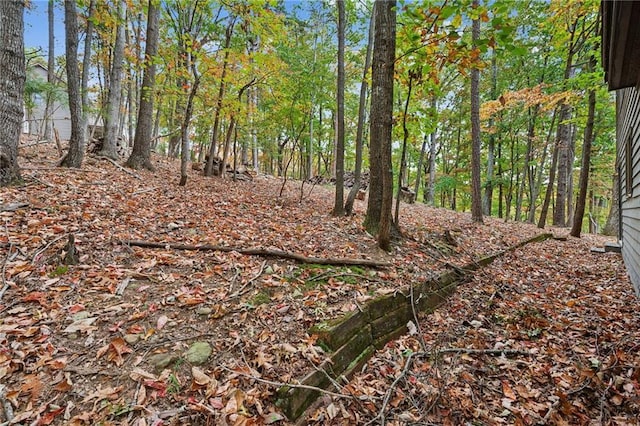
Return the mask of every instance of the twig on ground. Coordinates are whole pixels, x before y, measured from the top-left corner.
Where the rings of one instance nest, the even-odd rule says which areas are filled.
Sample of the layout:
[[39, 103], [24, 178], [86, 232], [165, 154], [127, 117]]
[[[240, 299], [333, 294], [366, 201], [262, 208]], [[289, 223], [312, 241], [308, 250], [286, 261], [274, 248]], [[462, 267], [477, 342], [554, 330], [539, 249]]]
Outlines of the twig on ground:
[[[2, 266], [1, 277], [3, 285], [2, 289], [0, 289], [0, 301], [1, 301], [5, 293], [9, 289], [9, 284], [6, 280], [6, 266], [10, 259], [13, 246], [13, 242], [9, 242], [9, 245], [8, 251]], [[7, 226], [5, 222], [5, 231], [7, 235], [7, 240], [9, 241], [9, 232]], [[16, 256], [17, 254], [19, 252], [16, 252]]]
[[405, 365], [402, 371], [391, 384], [384, 397], [382, 406], [379, 411], [378, 415], [371, 420], [366, 424], [367, 426], [371, 424], [379, 424], [382, 426], [384, 426], [386, 422], [385, 415], [386, 406], [387, 406], [392, 395], [399, 382], [405, 378], [407, 374], [412, 363], [414, 357], [419, 355], [422, 353], [411, 353], [407, 358]]
[[234, 293], [229, 296], [229, 298], [233, 298], [238, 297], [244, 294], [244, 290], [253, 282], [261, 276], [265, 269], [266, 263], [268, 261], [264, 260], [262, 264], [260, 269], [258, 273], [250, 279], [238, 290]]
[[105, 160], [111, 163], [117, 168], [122, 171], [134, 177], [139, 180], [143, 179], [137, 174], [125, 168], [112, 159], [104, 156], [97, 156], [96, 158], [103, 160]]
[[4, 204], [0, 206], [0, 211], [3, 212], [13, 212], [19, 209], [25, 208], [29, 208], [30, 204], [26, 202], [16, 202], [18, 203], [14, 203]]
[[59, 237], [46, 244], [43, 248], [35, 252], [33, 256], [32, 255], [32, 259], [31, 263], [33, 264], [35, 262], [37, 257], [44, 252], [51, 246], [58, 241], [59, 241], [65, 238], [68, 238], [68, 235], [63, 235]]
[[325, 394], [338, 398], [349, 399], [353, 399], [354, 397], [350, 395], [342, 394], [330, 391], [317, 387], [308, 385], [277, 382], [256, 377], [249, 374], [233, 370], [227, 367], [220, 365], [219, 367], [231, 373], [239, 375], [262, 383], [278, 387], [285, 387], [307, 389], [316, 391]]
[[425, 352], [427, 351], [427, 346], [422, 331], [417, 313], [415, 307], [414, 292], [414, 288], [413, 281], [411, 281], [410, 286], [410, 301], [412, 312], [414, 323], [422, 350]]
[[[477, 354], [500, 355], [521, 355], [532, 356], [533, 354], [527, 351], [504, 349], [485, 349], [463, 348], [447, 348], [438, 350], [433, 353], [436, 356], [446, 353], [469, 354]], [[423, 354], [427, 356], [427, 353]]]
[[133, 195], [137, 195], [149, 192], [151, 192], [158, 189], [158, 187], [151, 187], [153, 188], [149, 188], [141, 190], [136, 191], [131, 194], [133, 197]]

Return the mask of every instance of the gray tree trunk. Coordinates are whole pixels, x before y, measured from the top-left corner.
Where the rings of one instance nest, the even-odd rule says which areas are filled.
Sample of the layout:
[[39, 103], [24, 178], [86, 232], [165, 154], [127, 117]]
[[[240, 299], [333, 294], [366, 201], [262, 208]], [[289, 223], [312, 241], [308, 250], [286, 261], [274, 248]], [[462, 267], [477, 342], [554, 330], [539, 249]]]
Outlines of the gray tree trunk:
[[69, 142], [69, 150], [61, 164], [67, 167], [80, 168], [84, 157], [85, 145], [85, 122], [82, 111], [82, 106], [80, 88], [80, 73], [78, 65], [78, 28], [76, 2], [75, 0], [65, 0], [65, 41], [67, 84], [71, 124], [71, 134]]
[[612, 198], [610, 210], [608, 216], [607, 221], [602, 231], [603, 235], [614, 236], [619, 237], [619, 180], [619, 174], [617, 173], [613, 175]]
[[[593, 140], [594, 121], [596, 102], [596, 94], [595, 89], [590, 89], [588, 99], [588, 114], [587, 121], [584, 132], [584, 136], [582, 160], [579, 182], [579, 190], [572, 227], [570, 234], [574, 237], [580, 237], [586, 202], [590, 168], [591, 170], [591, 148]], [[589, 64], [589, 72], [595, 68], [596, 60], [594, 56], [591, 56]]]
[[375, 3], [374, 4], [369, 25], [368, 37], [363, 74], [361, 82], [358, 115], [355, 145], [356, 143], [356, 152], [354, 178], [354, 183], [348, 195], [345, 205], [345, 210], [346, 214], [352, 214], [353, 210], [353, 205], [358, 192], [361, 186], [362, 163], [363, 157], [363, 144], [366, 109], [366, 104], [368, 88], [368, 81], [367, 76], [371, 65], [372, 47], [373, 49]]
[[91, 54], [94, 26], [93, 19], [93, 15], [95, 8], [95, 0], [90, 0], [87, 12], [87, 25], [84, 45], [83, 66], [81, 80], [82, 108], [83, 106], [83, 119], [86, 126], [87, 125], [89, 104], [88, 91], [88, 84], [91, 61]]
[[344, 159], [345, 125], [344, 97], [345, 87], [345, 61], [344, 57], [345, 45], [345, 7], [344, 0], [337, 0], [338, 16], [338, 54], [337, 87], [337, 105], [336, 148], [336, 176], [334, 206], [332, 213], [333, 216], [343, 216], [345, 212], [344, 207]]
[[25, 0], [2, 0], [0, 4], [0, 53], [0, 104], [0, 186], [6, 186], [20, 179], [20, 172], [17, 159], [18, 153], [18, 146], [22, 127], [24, 87], [26, 75], [23, 36], [24, 38], [24, 29], [23, 16], [25, 4]]
[[48, 5], [48, 50], [47, 73], [47, 82], [49, 86], [47, 90], [44, 118], [45, 122], [44, 133], [44, 138], [48, 141], [53, 141], [53, 122], [52, 118], [53, 100], [53, 86], [55, 83], [55, 50], [54, 46], [55, 42], [54, 33], [54, 0], [49, 0]]
[[108, 99], [105, 118], [105, 128], [104, 139], [102, 149], [98, 154], [115, 160], [119, 158], [116, 148], [117, 141], [119, 134], [118, 128], [120, 113], [120, 108], [122, 85], [122, 74], [124, 57], [125, 37], [126, 3], [124, 0], [118, 0], [117, 13], [118, 18], [112, 66], [110, 74], [110, 81]]

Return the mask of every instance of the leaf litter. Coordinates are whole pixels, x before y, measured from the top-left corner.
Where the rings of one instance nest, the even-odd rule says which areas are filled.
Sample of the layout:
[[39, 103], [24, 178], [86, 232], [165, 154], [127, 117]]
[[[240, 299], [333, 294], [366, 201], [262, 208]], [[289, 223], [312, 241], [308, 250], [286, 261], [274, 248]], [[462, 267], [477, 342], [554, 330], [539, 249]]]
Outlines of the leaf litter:
[[[5, 292], [0, 302], [0, 422], [11, 417], [13, 423], [156, 425], [181, 424], [289, 424], [275, 405], [275, 383], [293, 383], [318, 365], [328, 356], [307, 329], [319, 321], [340, 316], [372, 298], [507, 247], [541, 232], [533, 226], [487, 218], [485, 226], [474, 225], [467, 214], [419, 205], [402, 205], [401, 224], [405, 238], [389, 253], [380, 252], [361, 225], [366, 204], [357, 200], [354, 217], [331, 218], [332, 189], [289, 182], [280, 198], [281, 179], [259, 175], [250, 183], [191, 175], [186, 187], [177, 187], [176, 163], [156, 157], [157, 173], [139, 172], [140, 181], [104, 162], [88, 157], [82, 171], [55, 168], [55, 152], [46, 145], [21, 149], [24, 186], [2, 189], [2, 203], [28, 203], [28, 207], [0, 213], [4, 227], [0, 234]], [[606, 239], [589, 235], [581, 240], [549, 241], [523, 247], [478, 272], [435, 312], [417, 318], [410, 333], [381, 349], [339, 392], [356, 399], [323, 397], [307, 415], [309, 424], [540, 424], [638, 424], [639, 317], [634, 296], [618, 254], [590, 255], [589, 245], [601, 245]], [[373, 259], [394, 264], [384, 269], [300, 264], [284, 259], [219, 252], [137, 248], [119, 244], [124, 240], [286, 250], [307, 256]], [[213, 351], [205, 363], [191, 365], [184, 356], [196, 342], [207, 342]], [[74, 234], [81, 263], [67, 266], [61, 263], [68, 234]]]

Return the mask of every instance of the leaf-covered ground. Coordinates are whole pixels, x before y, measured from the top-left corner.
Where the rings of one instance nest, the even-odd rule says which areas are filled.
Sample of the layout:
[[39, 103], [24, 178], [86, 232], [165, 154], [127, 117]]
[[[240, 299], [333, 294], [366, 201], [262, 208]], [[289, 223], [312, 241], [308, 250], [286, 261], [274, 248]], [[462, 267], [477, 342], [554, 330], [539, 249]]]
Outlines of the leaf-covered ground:
[[[389, 293], [411, 282], [420, 282], [450, 267], [505, 248], [540, 232], [534, 227], [489, 218], [484, 225], [472, 225], [469, 215], [419, 205], [401, 205], [401, 225], [405, 238], [387, 255], [361, 227], [365, 204], [357, 200], [354, 217], [331, 218], [332, 189], [289, 181], [280, 197], [281, 179], [257, 175], [251, 183], [202, 177], [193, 172], [186, 187], [178, 187], [177, 163], [157, 158], [157, 173], [124, 171], [103, 160], [88, 157], [82, 170], [55, 169], [56, 154], [47, 145], [20, 149], [24, 186], [1, 189], [1, 204], [29, 204], [0, 214], [4, 225], [0, 237], [2, 272], [0, 311], [0, 423], [10, 420], [15, 424], [80, 424], [160, 425], [177, 424], [288, 424], [274, 404], [277, 383], [294, 382], [326, 358], [307, 329], [318, 321], [336, 317], [381, 294]], [[525, 246], [479, 272], [434, 313], [418, 319], [416, 333], [387, 344], [349, 383], [336, 390], [344, 397], [323, 396], [303, 423], [308, 424], [639, 424], [640, 328], [637, 304], [618, 254], [592, 255], [588, 249], [607, 240], [590, 235], [581, 240], [551, 241]], [[138, 248], [121, 243], [126, 240], [284, 250], [312, 257], [370, 259], [393, 264], [387, 268], [306, 265], [275, 257], [248, 256], [233, 252]], [[69, 234], [75, 237], [80, 264], [67, 266], [62, 263]], [[194, 350], [205, 348], [202, 362]]]

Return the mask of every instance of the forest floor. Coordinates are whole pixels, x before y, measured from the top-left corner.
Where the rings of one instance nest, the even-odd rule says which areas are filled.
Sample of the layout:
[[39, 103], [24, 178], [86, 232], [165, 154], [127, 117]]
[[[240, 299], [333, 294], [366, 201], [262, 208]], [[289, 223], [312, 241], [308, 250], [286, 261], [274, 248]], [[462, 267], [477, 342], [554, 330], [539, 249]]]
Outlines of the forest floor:
[[[308, 329], [319, 321], [334, 318], [379, 295], [387, 294], [412, 282], [422, 282], [453, 265], [460, 266], [541, 233], [533, 226], [486, 217], [484, 225], [473, 224], [468, 214], [416, 204], [401, 204], [400, 221], [403, 239], [395, 243], [391, 253], [381, 252], [362, 226], [365, 204], [357, 200], [353, 217], [332, 218], [333, 189], [288, 181], [281, 196], [282, 179], [259, 175], [249, 182], [206, 178], [192, 171], [186, 187], [178, 187], [178, 163], [155, 156], [156, 172], [123, 170], [104, 160], [88, 157], [80, 171], [54, 167], [58, 155], [49, 144], [19, 149], [24, 185], [2, 189], [0, 332], [0, 424], [137, 425], [198, 424], [220, 425], [289, 424], [275, 405], [277, 383], [294, 383], [327, 357]], [[308, 412], [301, 424], [487, 424], [640, 425], [640, 309], [618, 253], [592, 254], [589, 249], [612, 239], [587, 234], [582, 238], [529, 244], [506, 255], [476, 273], [433, 313], [420, 315], [416, 332], [386, 344], [347, 384], [334, 391], [343, 397], [324, 395]], [[280, 250], [310, 257], [364, 259], [391, 263], [385, 268], [307, 264], [284, 258], [227, 252], [138, 247], [122, 243], [132, 240], [177, 244]], [[79, 264], [63, 265], [69, 235], [74, 235]], [[552, 229], [555, 234], [567, 235], [566, 229]]]

